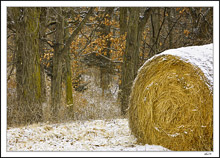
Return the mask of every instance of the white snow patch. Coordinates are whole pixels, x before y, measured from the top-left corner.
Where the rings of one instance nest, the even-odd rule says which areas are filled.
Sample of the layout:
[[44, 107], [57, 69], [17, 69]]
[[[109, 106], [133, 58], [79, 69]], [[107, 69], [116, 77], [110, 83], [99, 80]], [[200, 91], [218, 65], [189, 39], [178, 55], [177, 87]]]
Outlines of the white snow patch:
[[[214, 87], [213, 86], [213, 55], [214, 57], [213, 50], [213, 44], [209, 44], [201, 46], [196, 46], [184, 47], [176, 49], [172, 49], [165, 51], [159, 55], [167, 54], [165, 55], [172, 55], [180, 57], [183, 61], [188, 62], [194, 65], [199, 67], [201, 69], [208, 80], [209, 84], [209, 88]], [[210, 86], [211, 84], [211, 87]]]
[[36, 124], [24, 127], [18, 128], [11, 128], [7, 130], [7, 151], [170, 151], [162, 146], [152, 145], [141, 145], [137, 144], [135, 137], [132, 135], [128, 126], [128, 119], [116, 119], [114, 120], [103, 120], [83, 121], [85, 122], [77, 121], [69, 123], [51, 124], [44, 123], [40, 124]]
[[[201, 46], [195, 46], [183, 47], [175, 49], [171, 49], [164, 51], [164, 52], [154, 56], [145, 62], [142, 66], [138, 71], [140, 72], [141, 69], [150, 61], [154, 59], [159, 56], [166, 55], [171, 55], [179, 57], [179, 58], [185, 62], [193, 64], [193, 65], [198, 67], [202, 70], [204, 74], [207, 79], [207, 83], [206, 83], [211, 91], [212, 91], [213, 85], [213, 59], [214, 55], [213, 50], [213, 43]], [[163, 60], [167, 60], [166, 57], [163, 57]], [[136, 81], [135, 79], [134, 84]]]
[[181, 134], [177, 133], [174, 133], [176, 134], [168, 134], [168, 136], [175, 137]]
[[154, 127], [157, 131], [161, 131], [157, 128], [159, 127]]

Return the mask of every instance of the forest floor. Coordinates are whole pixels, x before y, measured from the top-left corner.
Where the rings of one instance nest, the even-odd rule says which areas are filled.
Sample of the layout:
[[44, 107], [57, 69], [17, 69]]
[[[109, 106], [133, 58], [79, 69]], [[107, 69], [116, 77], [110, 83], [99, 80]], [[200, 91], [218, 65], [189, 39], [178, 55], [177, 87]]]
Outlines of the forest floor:
[[127, 119], [114, 119], [112, 120], [99, 120], [81, 121], [77, 121], [65, 123], [54, 124], [44, 123], [40, 123], [18, 128], [7, 128], [7, 151], [170, 151], [162, 146], [152, 145], [143, 145], [137, 144], [136, 140], [130, 131]]

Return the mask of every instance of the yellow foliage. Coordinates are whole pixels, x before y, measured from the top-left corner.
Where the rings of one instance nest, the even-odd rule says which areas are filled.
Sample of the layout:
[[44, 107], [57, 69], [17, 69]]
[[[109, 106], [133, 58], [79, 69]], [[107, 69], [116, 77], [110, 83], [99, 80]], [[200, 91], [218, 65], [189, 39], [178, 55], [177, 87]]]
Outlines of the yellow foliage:
[[190, 31], [185, 29], [184, 32], [185, 35], [188, 36], [190, 32], [188, 32]]

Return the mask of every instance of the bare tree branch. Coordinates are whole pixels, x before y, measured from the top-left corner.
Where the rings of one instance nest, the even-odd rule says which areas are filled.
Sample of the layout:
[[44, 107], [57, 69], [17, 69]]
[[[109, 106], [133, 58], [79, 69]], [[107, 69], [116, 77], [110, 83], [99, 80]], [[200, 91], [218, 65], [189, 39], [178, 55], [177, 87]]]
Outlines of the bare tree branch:
[[94, 8], [92, 6], [83, 20], [82, 20], [78, 27], [74, 30], [72, 34], [69, 38], [65, 44], [65, 46], [62, 51], [67, 51], [69, 49], [72, 42], [75, 37], [79, 32], [82, 28], [83, 26], [89, 18], [92, 13]]
[[51, 25], [53, 25], [57, 23], [57, 21], [53, 21], [51, 22], [45, 26], [49, 27]]
[[[158, 42], [159, 36], [163, 25], [165, 21], [166, 17], [165, 12], [166, 14], [166, 9], [165, 7], [164, 12], [163, 21], [162, 22], [159, 29], [157, 34], [156, 39], [151, 48], [155, 47], [153, 46], [156, 45]], [[151, 54], [152, 50], [152, 48], [150, 51]], [[154, 49], [153, 51], [155, 51]]]
[[178, 18], [173, 25], [169, 31], [165, 39], [162, 47], [163, 47], [167, 39], [175, 26], [182, 16], [179, 16]]
[[93, 37], [94, 33], [98, 28], [99, 27], [101, 26], [102, 22], [106, 16], [107, 14], [107, 12], [105, 12], [105, 13], [101, 20], [98, 20], [99, 24], [94, 28], [96, 29], [93, 29], [91, 33], [88, 38], [89, 38], [89, 39], [84, 47], [85, 48], [83, 48], [79, 51], [80, 55], [82, 51], [83, 53], [83, 49], [84, 51], [92, 40], [92, 35]]
[[56, 33], [56, 29], [54, 30], [49, 32], [45, 34], [47, 36], [54, 33], [55, 31]]
[[49, 40], [44, 38], [40, 38], [41, 41], [46, 42], [49, 46], [53, 48], [54, 46], [55, 45], [50, 43], [54, 43], [53, 42]]

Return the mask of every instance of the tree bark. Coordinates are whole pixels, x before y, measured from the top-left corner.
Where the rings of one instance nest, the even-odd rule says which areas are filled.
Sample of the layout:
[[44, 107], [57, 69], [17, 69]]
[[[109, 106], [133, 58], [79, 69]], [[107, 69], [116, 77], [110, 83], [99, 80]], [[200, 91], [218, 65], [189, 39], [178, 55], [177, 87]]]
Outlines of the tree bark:
[[[121, 7], [120, 10], [120, 37], [123, 38], [123, 35], [124, 37], [127, 31], [127, 24], [128, 8], [126, 7]], [[122, 87], [124, 87], [124, 82], [121, 82], [119, 85], [118, 100], [120, 100], [121, 102], [122, 96]], [[120, 76], [120, 80], [122, 80], [122, 78], [121, 78], [122, 76]]]
[[130, 14], [129, 13], [128, 28], [126, 42], [126, 49], [124, 54], [123, 55], [122, 75], [122, 81], [123, 85], [121, 95], [121, 111], [122, 115], [125, 115], [127, 110], [129, 101], [129, 97], [133, 80], [134, 80], [138, 69], [139, 57], [138, 39], [139, 23], [139, 13], [139, 8], [134, 8], [129, 8]]
[[[145, 10], [143, 18], [139, 20], [141, 21], [139, 23], [138, 38], [137, 44], [138, 50], [140, 48], [142, 39], [143, 36], [142, 36], [145, 26], [147, 22], [150, 17], [153, 10], [152, 8], [149, 8]], [[144, 57], [144, 52], [143, 55]]]
[[[64, 53], [65, 72], [64, 76], [65, 74], [65, 78], [66, 94], [66, 103], [68, 106], [68, 110], [69, 116], [70, 118], [74, 118], [73, 104], [73, 100], [72, 83], [72, 78], [71, 80], [72, 76], [71, 63], [70, 53], [69, 55], [69, 50], [66, 51], [62, 53]], [[64, 32], [65, 38], [64, 44], [65, 43], [67, 39], [68, 39], [70, 35], [69, 36], [69, 31], [67, 28]], [[67, 22], [65, 20], [65, 26], [67, 26]]]
[[[40, 7], [41, 12], [40, 17], [40, 24], [39, 28], [40, 26], [39, 30], [40, 38], [41, 38], [45, 35], [46, 31], [46, 14], [47, 8], [45, 7], [41, 8]], [[47, 98], [46, 89], [46, 83], [45, 79], [46, 81], [45, 75], [44, 66], [43, 62], [40, 62], [41, 69], [40, 73], [41, 71], [41, 85], [42, 91], [41, 89], [42, 93], [42, 103], [45, 103]], [[44, 54], [44, 42], [40, 41], [39, 42], [40, 54], [43, 58]]]
[[41, 98], [42, 96], [40, 67], [39, 46], [39, 35], [40, 13], [40, 8], [13, 8], [13, 13], [16, 26], [16, 69], [17, 95], [18, 105], [17, 109], [20, 113], [21, 119], [19, 123], [24, 123], [26, 124], [41, 121], [42, 117], [42, 111]]
[[[168, 14], [168, 33], [172, 28], [172, 23], [171, 19], [172, 15], [171, 17], [172, 9], [173, 8], [167, 8]], [[169, 35], [169, 48], [170, 50], [173, 46], [172, 45], [173, 39], [172, 30]]]
[[120, 35], [124, 35], [126, 33], [127, 19], [127, 7], [121, 7], [120, 10]]
[[56, 121], [58, 118], [58, 112], [60, 108], [61, 101], [62, 87], [62, 64], [63, 56], [62, 52], [63, 46], [64, 40], [63, 42], [64, 36], [64, 19], [60, 16], [62, 15], [62, 11], [61, 8], [55, 8], [57, 13], [57, 19], [58, 23], [56, 24], [56, 28], [55, 39], [56, 43], [54, 43], [54, 47], [53, 64], [53, 68], [52, 72], [53, 76], [51, 82], [51, 90], [52, 108], [51, 110], [52, 114], [52, 119]]
[[151, 57], [156, 54], [157, 54], [159, 46], [159, 38], [157, 41], [157, 36], [159, 31], [160, 25], [160, 8], [156, 8], [155, 7], [154, 12], [155, 13], [151, 14], [151, 44], [152, 48], [149, 55]]

